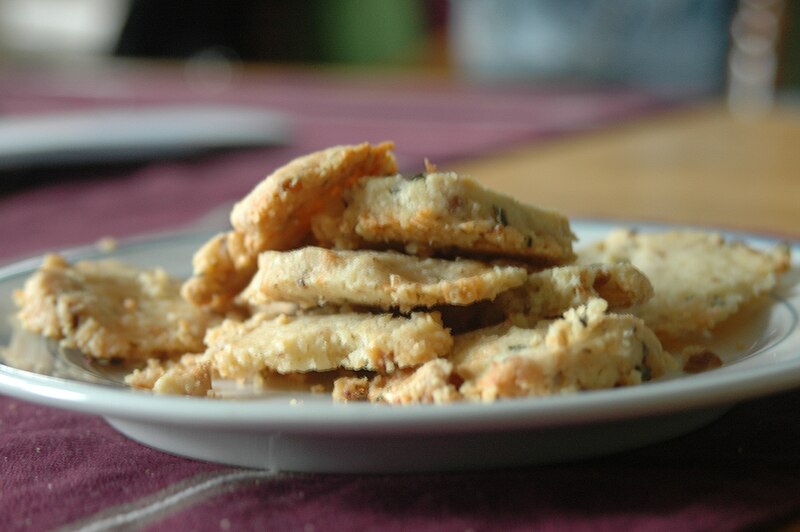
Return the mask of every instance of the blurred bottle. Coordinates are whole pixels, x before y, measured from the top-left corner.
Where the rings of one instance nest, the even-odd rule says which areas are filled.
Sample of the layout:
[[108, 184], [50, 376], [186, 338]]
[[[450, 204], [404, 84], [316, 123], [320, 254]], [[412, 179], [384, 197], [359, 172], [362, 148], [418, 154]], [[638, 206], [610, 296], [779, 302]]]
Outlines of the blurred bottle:
[[728, 95], [728, 103], [731, 111], [744, 116], [758, 116], [768, 111], [774, 103], [778, 68], [778, 43], [781, 27], [781, 20], [785, 6], [783, 0], [740, 0], [731, 28], [732, 43], [729, 56]]

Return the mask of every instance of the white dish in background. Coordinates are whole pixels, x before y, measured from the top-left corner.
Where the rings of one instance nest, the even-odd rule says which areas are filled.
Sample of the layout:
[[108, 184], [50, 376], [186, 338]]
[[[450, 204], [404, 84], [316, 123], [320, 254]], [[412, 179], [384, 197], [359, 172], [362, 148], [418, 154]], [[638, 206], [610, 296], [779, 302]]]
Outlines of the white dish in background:
[[[104, 416], [111, 425], [134, 440], [174, 454], [228, 464], [280, 470], [328, 472], [375, 472], [464, 470], [573, 460], [636, 448], [689, 432], [718, 417], [737, 402], [800, 386], [800, 285], [799, 246], [793, 245], [793, 266], [768, 306], [737, 317], [713, 349], [725, 359], [726, 366], [706, 373], [647, 383], [640, 386], [549, 397], [502, 401], [494, 404], [415, 405], [403, 407], [356, 403], [334, 404], [327, 395], [287, 391], [269, 393], [259, 398], [227, 400], [161, 396], [86, 381], [79, 375], [59, 378], [46, 375], [54, 364], [46, 356], [32, 372], [0, 364], [0, 393], [50, 406]], [[162, 266], [175, 275], [188, 275], [192, 254], [212, 233], [194, 232], [130, 241], [107, 253], [92, 247], [65, 252], [69, 259], [109, 256], [146, 267]], [[39, 263], [34, 259], [0, 268], [0, 312], [7, 316], [14, 312], [10, 296]], [[633, 224], [577, 221], [572, 223], [582, 245], [605, 236], [613, 227]], [[773, 241], [751, 235], [728, 233], [755, 246], [772, 245]], [[12, 331], [8, 320], [0, 322], [0, 345], [8, 345]]]
[[268, 109], [241, 106], [199, 105], [170, 105], [98, 108], [52, 114], [3, 117], [0, 121], [0, 171], [84, 164], [140, 162], [159, 158], [197, 155], [210, 150], [281, 145], [286, 143], [290, 135], [289, 121], [284, 115]]

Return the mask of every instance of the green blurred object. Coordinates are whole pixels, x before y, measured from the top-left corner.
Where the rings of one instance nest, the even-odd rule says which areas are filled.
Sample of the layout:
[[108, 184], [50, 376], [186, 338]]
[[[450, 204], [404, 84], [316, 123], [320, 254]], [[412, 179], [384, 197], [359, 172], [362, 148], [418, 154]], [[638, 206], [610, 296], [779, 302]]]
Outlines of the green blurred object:
[[419, 0], [339, 0], [331, 2], [323, 2], [319, 4], [320, 29], [322, 60], [339, 63], [407, 63], [418, 59], [424, 51], [426, 24], [424, 2]]
[[238, 60], [249, 61], [370, 64], [408, 64], [423, 57], [428, 45], [431, 14], [442, 9], [442, 0], [304, 0], [296, 3], [283, 0], [204, 0], [199, 7], [196, 0], [131, 0], [130, 9], [115, 51], [117, 56], [189, 58], [215, 51], [221, 51]]

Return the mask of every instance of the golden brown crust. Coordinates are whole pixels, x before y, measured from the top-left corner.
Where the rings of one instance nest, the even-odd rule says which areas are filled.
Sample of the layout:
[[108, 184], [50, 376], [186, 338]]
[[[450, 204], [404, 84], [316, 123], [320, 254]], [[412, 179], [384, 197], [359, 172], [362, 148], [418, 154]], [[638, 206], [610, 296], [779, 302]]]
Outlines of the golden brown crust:
[[511, 198], [484, 188], [474, 181], [449, 173], [430, 173], [411, 177], [395, 176], [360, 181], [343, 194], [343, 203], [332, 206], [312, 219], [312, 229], [316, 239], [324, 246], [351, 249], [404, 246], [407, 253], [420, 255], [451, 254], [466, 256], [508, 257], [536, 264], [564, 264], [573, 260], [572, 243], [574, 239], [567, 218], [558, 213], [523, 204]]
[[394, 174], [398, 171], [392, 151], [394, 146], [390, 141], [373, 146], [367, 143], [350, 146], [338, 146], [313, 153], [296, 159], [279, 169], [264, 180], [232, 209], [231, 222], [236, 230], [246, 235], [248, 247], [254, 250], [282, 250], [294, 248], [304, 240], [309, 232], [311, 216], [324, 208], [325, 204], [335, 199], [356, 180], [364, 176], [382, 176]]
[[259, 252], [267, 250], [285, 250], [299, 246], [309, 237], [311, 217], [340, 196], [343, 190], [359, 178], [367, 176], [381, 176], [396, 173], [397, 167], [392, 151], [393, 143], [387, 142], [374, 146], [367, 143], [350, 146], [339, 146], [316, 152], [296, 159], [277, 170], [262, 181], [243, 199], [234, 206], [231, 215], [232, 231], [215, 237], [196, 254], [194, 261], [194, 277], [187, 282], [183, 295], [192, 303], [224, 311], [233, 299], [247, 284], [256, 268], [256, 258]]

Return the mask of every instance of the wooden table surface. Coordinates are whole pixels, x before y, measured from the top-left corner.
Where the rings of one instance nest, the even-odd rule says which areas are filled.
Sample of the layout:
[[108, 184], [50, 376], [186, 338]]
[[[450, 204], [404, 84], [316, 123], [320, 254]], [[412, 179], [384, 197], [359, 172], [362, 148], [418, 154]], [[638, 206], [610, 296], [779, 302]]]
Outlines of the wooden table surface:
[[782, 107], [761, 118], [734, 117], [721, 105], [708, 105], [668, 112], [614, 127], [528, 146], [518, 146], [486, 157], [460, 162], [453, 169], [525, 201], [560, 210], [572, 217], [613, 218], [682, 223], [745, 230], [800, 238], [800, 107]]

